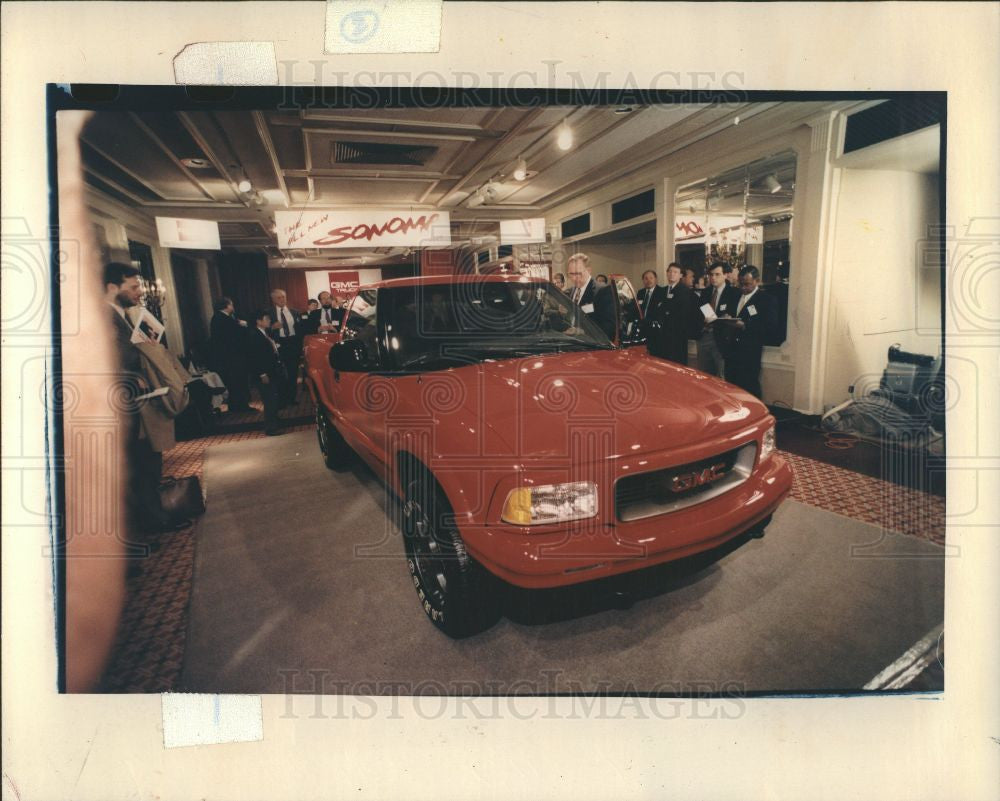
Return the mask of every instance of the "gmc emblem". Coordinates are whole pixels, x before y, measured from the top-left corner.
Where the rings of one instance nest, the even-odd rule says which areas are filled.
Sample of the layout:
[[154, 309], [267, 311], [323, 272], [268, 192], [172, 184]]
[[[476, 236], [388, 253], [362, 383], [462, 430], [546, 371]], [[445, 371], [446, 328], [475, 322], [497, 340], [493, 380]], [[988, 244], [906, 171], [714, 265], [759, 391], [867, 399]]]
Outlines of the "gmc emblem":
[[671, 490], [676, 493], [683, 492], [690, 489], [708, 484], [717, 480], [723, 477], [725, 473], [726, 467], [724, 463], [718, 463], [701, 470], [677, 475], [672, 478], [671, 485]]

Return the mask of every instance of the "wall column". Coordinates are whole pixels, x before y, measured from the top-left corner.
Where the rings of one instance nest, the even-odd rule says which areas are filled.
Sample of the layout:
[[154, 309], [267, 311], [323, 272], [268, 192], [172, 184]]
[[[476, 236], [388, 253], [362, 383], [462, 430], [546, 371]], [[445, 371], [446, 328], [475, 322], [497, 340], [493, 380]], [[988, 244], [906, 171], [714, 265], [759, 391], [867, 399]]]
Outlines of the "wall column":
[[839, 170], [832, 165], [843, 132], [844, 116], [838, 112], [829, 112], [807, 122], [811, 136], [808, 154], [800, 151], [796, 179], [796, 207], [793, 219], [792, 264], [789, 305], [788, 341], [795, 343], [795, 384], [793, 408], [804, 413], [822, 414], [829, 331], [830, 284], [833, 276], [833, 249], [837, 197], [839, 190]]

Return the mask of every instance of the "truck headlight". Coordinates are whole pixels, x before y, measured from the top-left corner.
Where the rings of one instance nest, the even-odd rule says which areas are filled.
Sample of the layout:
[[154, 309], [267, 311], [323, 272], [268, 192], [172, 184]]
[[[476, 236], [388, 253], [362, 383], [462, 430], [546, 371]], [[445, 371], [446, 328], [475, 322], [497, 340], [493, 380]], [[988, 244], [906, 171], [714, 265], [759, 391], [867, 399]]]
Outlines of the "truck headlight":
[[522, 526], [548, 524], [592, 517], [598, 513], [598, 501], [596, 484], [589, 482], [575, 482], [553, 485], [546, 485], [516, 488], [509, 493], [503, 507], [501, 518], [504, 522]]
[[760, 461], [762, 462], [768, 458], [773, 452], [775, 448], [775, 427], [772, 425], [764, 434], [761, 447]]

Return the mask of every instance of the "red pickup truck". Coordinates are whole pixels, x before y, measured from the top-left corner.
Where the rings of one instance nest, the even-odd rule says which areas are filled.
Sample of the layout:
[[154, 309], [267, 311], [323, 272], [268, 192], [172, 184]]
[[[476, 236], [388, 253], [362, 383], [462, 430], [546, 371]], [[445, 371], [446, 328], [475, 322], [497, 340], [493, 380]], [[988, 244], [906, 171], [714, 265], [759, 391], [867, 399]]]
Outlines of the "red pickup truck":
[[307, 383], [316, 402], [318, 438], [327, 466], [339, 469], [356, 451], [395, 492], [408, 569], [423, 609], [437, 627], [456, 638], [488, 628], [499, 616], [497, 580], [532, 589], [574, 584], [681, 558], [716, 546], [744, 532], [760, 533], [793, 484], [790, 468], [775, 451], [774, 421], [761, 401], [717, 378], [649, 355], [644, 347], [620, 347], [621, 323], [612, 339], [579, 307], [545, 279], [498, 275], [407, 278], [362, 287], [350, 301], [340, 334], [317, 335], [306, 339]]

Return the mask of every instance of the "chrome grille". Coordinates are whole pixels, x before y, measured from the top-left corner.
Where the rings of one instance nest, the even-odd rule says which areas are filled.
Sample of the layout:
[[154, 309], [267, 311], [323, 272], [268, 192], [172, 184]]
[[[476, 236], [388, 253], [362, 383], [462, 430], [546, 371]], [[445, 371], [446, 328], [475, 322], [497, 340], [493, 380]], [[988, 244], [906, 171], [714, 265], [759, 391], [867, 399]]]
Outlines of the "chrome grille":
[[[751, 443], [703, 460], [620, 478], [615, 485], [616, 514], [619, 520], [627, 522], [675, 511], [709, 500], [744, 482], [751, 474], [756, 459], [757, 443]], [[717, 474], [718, 478], [709, 478], [707, 471]]]

